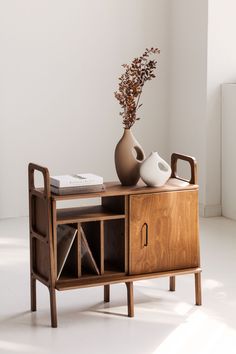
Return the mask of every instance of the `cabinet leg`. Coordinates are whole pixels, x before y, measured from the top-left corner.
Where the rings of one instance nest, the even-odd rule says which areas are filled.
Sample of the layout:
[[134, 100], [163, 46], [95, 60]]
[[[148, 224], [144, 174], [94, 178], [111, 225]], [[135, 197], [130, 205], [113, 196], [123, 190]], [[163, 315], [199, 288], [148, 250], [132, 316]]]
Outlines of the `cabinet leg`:
[[177, 277], [173, 276], [170, 276], [169, 283], [169, 290], [171, 291], [175, 291], [175, 278]]
[[200, 272], [198, 273], [193, 274], [195, 275], [195, 293], [196, 305], [202, 305], [201, 287], [201, 274]]
[[32, 313], [34, 311], [36, 311], [36, 280], [35, 278], [31, 276], [30, 284], [31, 286], [31, 309]]
[[125, 282], [127, 289], [127, 294], [128, 310], [128, 317], [134, 317], [134, 305], [133, 288], [133, 282], [127, 282], [126, 284]]
[[56, 299], [56, 290], [54, 289], [49, 289], [50, 297], [50, 304], [51, 320], [51, 327], [56, 328], [57, 326], [57, 316]]
[[104, 285], [104, 302], [110, 302], [110, 285]]

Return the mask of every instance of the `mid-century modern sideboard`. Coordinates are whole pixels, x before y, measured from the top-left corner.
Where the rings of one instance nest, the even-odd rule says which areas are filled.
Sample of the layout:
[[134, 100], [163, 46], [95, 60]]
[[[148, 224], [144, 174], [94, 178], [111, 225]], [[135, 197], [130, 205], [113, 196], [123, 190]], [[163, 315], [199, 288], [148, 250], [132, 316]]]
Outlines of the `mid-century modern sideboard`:
[[[48, 169], [32, 163], [29, 164], [29, 206], [31, 277], [31, 310], [36, 312], [36, 279], [48, 287], [50, 296], [51, 320], [51, 327], [57, 327], [56, 290], [61, 291], [87, 287], [104, 286], [104, 302], [110, 302], [110, 284], [125, 283], [127, 288], [128, 316], [133, 318], [134, 314], [133, 281], [159, 277], [169, 277], [170, 281], [169, 286], [170, 291], [175, 291], [175, 279], [176, 275], [194, 274], [196, 304], [201, 306], [201, 277], [198, 220], [198, 187], [196, 179], [196, 161], [191, 157], [172, 153], [171, 161], [172, 175], [167, 184], [160, 188], [148, 187], [143, 184], [131, 187], [122, 186], [117, 182], [111, 182], [105, 183], [106, 191], [95, 193], [64, 195], [57, 195], [50, 192], [50, 177]], [[69, 225], [77, 231], [66, 257], [65, 264], [60, 276], [58, 276], [58, 245], [57, 236], [59, 225]], [[58, 209], [58, 201], [99, 198], [99, 205]], [[191, 169], [191, 177], [189, 182], [177, 176], [177, 163], [179, 159], [187, 161]], [[35, 188], [34, 175], [35, 170], [41, 172], [44, 180], [44, 188]], [[96, 263], [98, 271], [94, 271], [93, 263]]]

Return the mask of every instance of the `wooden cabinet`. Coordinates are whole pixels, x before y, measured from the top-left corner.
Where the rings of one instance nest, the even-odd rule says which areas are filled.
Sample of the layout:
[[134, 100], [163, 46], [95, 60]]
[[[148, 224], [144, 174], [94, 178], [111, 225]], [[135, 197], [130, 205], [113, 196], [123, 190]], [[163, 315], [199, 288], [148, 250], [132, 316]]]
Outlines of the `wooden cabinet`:
[[[172, 171], [172, 177], [165, 186], [157, 188], [148, 187], [143, 184], [131, 187], [123, 186], [116, 182], [105, 183], [106, 191], [95, 193], [67, 195], [56, 195], [50, 192], [50, 179], [48, 169], [34, 164], [29, 164], [30, 247], [31, 281], [31, 310], [36, 312], [36, 280], [48, 287], [50, 298], [51, 322], [52, 328], [57, 326], [56, 291], [61, 291], [96, 286], [104, 286], [104, 301], [110, 301], [110, 284], [125, 283], [127, 290], [128, 316], [132, 317], [134, 312], [133, 281], [165, 276], [170, 278], [169, 290], [175, 291], [175, 279], [176, 275], [194, 274], [196, 304], [201, 305], [201, 271], [199, 257], [198, 218], [198, 187], [196, 183], [196, 164], [193, 158], [181, 155], [173, 154], [171, 163]], [[61, 209], [59, 202], [92, 198], [99, 198], [99, 204], [86, 207], [66, 208]], [[186, 181], [177, 176], [177, 162], [178, 158], [185, 160], [190, 163], [191, 173], [191, 179]], [[40, 189], [36, 188], [34, 182], [34, 171], [42, 172], [44, 180], [44, 187]], [[69, 233], [67, 238], [66, 229]]]
[[198, 219], [198, 205], [197, 190], [192, 191], [181, 191], [134, 195], [130, 196], [130, 263], [129, 274], [138, 274], [165, 271], [195, 267], [199, 266]]

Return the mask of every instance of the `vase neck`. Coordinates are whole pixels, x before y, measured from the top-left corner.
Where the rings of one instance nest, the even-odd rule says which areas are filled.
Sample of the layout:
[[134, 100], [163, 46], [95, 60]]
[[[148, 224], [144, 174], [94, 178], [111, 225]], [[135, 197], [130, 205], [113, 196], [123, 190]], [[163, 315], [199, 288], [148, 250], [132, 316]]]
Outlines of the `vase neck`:
[[133, 136], [132, 132], [130, 128], [124, 128], [124, 134], [122, 135], [126, 136], [124, 135], [129, 135]]

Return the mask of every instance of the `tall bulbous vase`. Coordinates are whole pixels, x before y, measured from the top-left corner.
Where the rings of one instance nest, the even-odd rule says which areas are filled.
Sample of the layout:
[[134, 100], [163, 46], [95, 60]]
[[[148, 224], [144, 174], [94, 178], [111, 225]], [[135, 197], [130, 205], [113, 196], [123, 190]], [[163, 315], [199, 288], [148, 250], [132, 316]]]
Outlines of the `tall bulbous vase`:
[[130, 129], [124, 129], [124, 133], [122, 137], [118, 143], [115, 149], [115, 161], [116, 171], [120, 181], [122, 185], [131, 186], [136, 185], [140, 178], [140, 164], [144, 161], [145, 157], [144, 151], [140, 145], [135, 138]]

